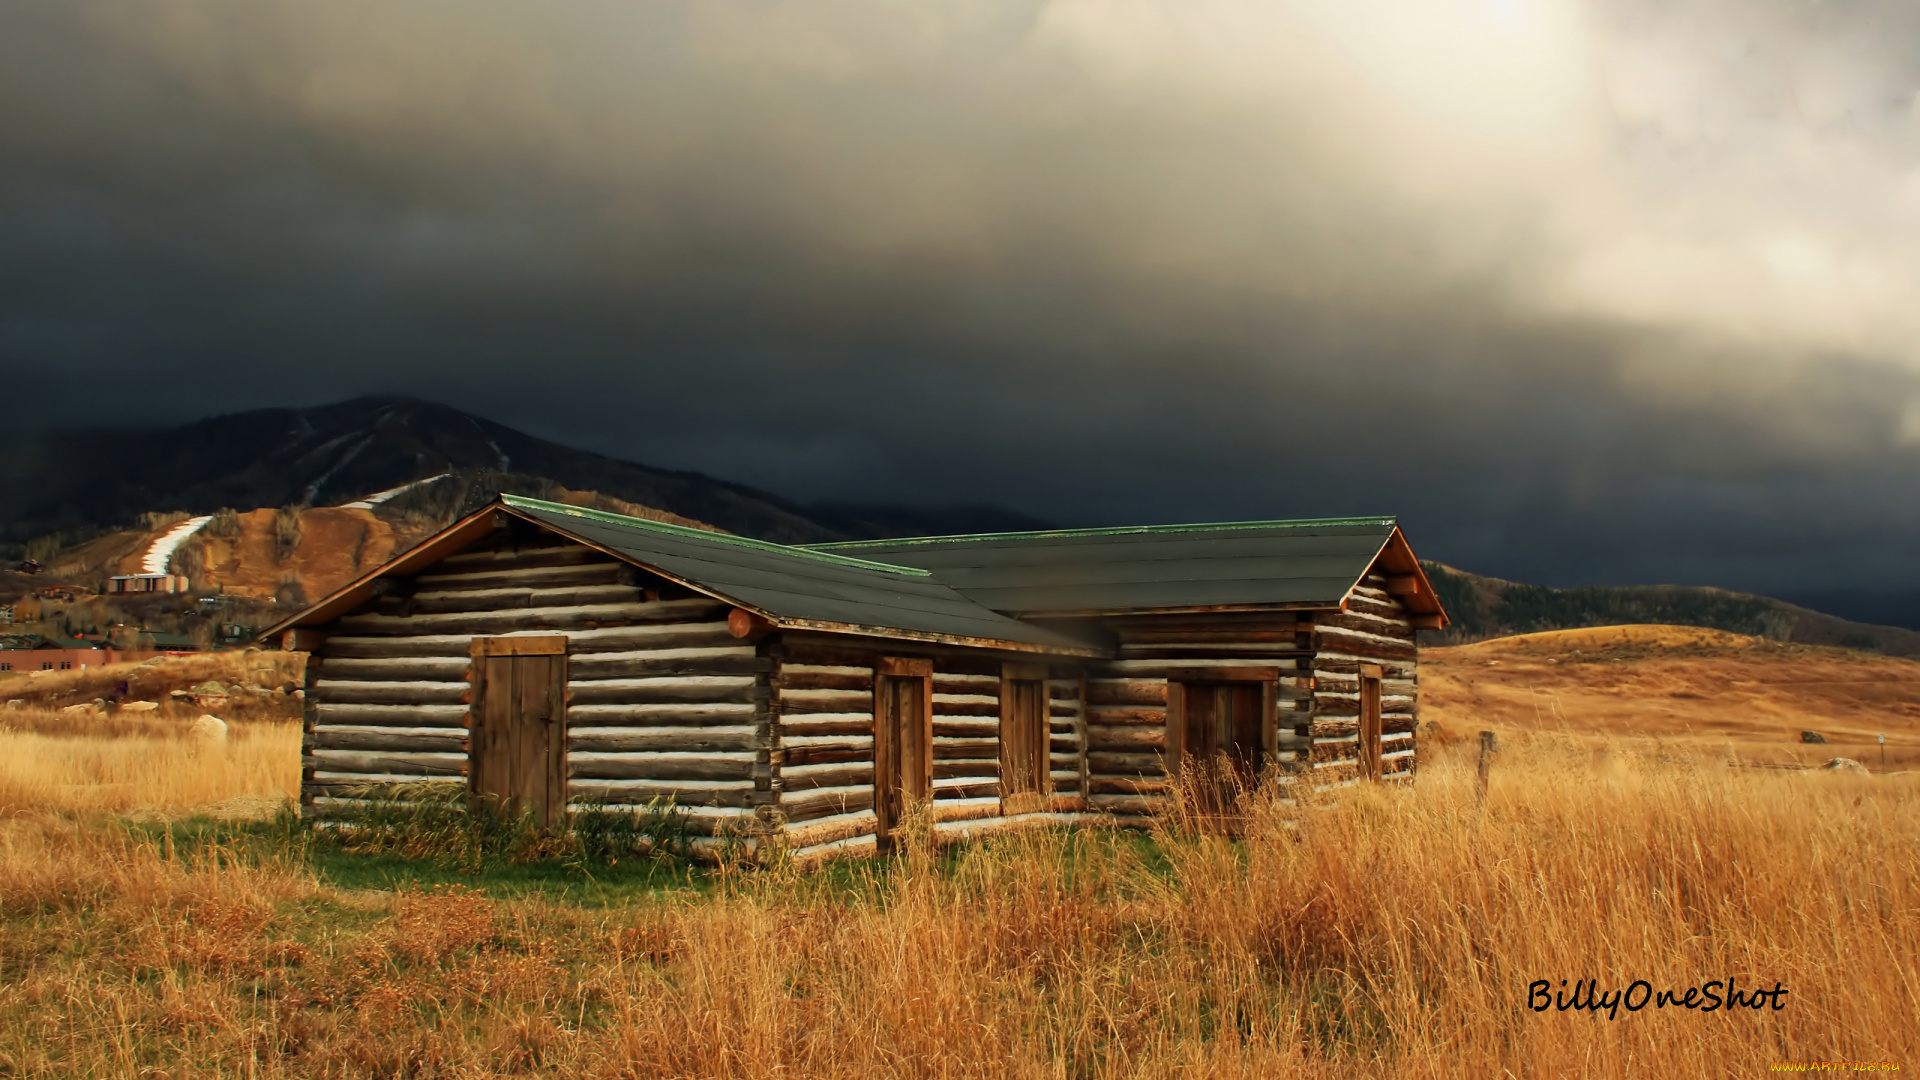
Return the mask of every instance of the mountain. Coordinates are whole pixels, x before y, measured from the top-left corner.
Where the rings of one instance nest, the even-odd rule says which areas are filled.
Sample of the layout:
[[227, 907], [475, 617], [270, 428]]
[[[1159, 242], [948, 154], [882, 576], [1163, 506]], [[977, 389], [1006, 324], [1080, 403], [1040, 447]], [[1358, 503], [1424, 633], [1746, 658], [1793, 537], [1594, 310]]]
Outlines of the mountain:
[[565, 447], [447, 406], [405, 398], [369, 397], [321, 407], [268, 409], [209, 418], [173, 428], [23, 434], [0, 444], [0, 541], [16, 543], [56, 531], [120, 526], [142, 512], [178, 510], [204, 514], [217, 509], [339, 504], [454, 469], [540, 476], [572, 489], [591, 490], [715, 525], [729, 531], [787, 542], [826, 540], [849, 535], [812, 519], [800, 506], [765, 492], [695, 473], [661, 470]]
[[1446, 631], [1421, 631], [1423, 644], [1458, 644], [1518, 634], [1613, 625], [1660, 624], [1701, 627], [1801, 644], [1829, 645], [1906, 657], [1920, 657], [1920, 631], [1847, 620], [1776, 599], [1706, 587], [1670, 586], [1598, 586], [1566, 588], [1521, 584], [1464, 572], [1441, 563], [1423, 564], [1453, 622]]

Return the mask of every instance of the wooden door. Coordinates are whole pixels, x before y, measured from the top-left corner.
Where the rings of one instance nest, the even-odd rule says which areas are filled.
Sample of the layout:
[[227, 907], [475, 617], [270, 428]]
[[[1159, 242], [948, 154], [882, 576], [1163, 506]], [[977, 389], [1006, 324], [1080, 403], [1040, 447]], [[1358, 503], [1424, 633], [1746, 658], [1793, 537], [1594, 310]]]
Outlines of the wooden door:
[[890, 850], [893, 832], [913, 805], [932, 797], [931, 661], [888, 658], [877, 664], [874, 693], [875, 807], [880, 849]]
[[1268, 682], [1209, 682], [1189, 681], [1169, 687], [1169, 751], [1174, 757], [1169, 766], [1177, 773], [1193, 769], [1199, 781], [1196, 790], [1208, 809], [1224, 812], [1231, 803], [1237, 789], [1252, 789], [1267, 763], [1272, 693]]
[[1379, 780], [1382, 771], [1381, 750], [1382, 722], [1381, 679], [1379, 666], [1364, 665], [1360, 679], [1360, 707], [1358, 741], [1358, 756], [1361, 776], [1369, 780]]
[[1004, 665], [1000, 691], [1000, 786], [1003, 814], [1031, 813], [1046, 809], [1046, 797], [1049, 791], [1051, 739], [1048, 690], [1042, 665]]
[[469, 671], [471, 708], [469, 783], [472, 794], [500, 800], [511, 812], [531, 814], [544, 829], [559, 826], [565, 822], [567, 795], [566, 726], [567, 639], [563, 634], [534, 637], [474, 637]]

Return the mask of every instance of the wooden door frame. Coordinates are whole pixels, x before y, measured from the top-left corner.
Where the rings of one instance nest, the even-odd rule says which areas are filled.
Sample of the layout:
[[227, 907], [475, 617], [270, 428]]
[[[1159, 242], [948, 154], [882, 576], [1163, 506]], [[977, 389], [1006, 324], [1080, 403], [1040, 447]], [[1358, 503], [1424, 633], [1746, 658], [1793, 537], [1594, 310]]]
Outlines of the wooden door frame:
[[[1019, 663], [1003, 663], [999, 686], [999, 756], [1001, 815], [1036, 812], [1050, 808], [1052, 795], [1051, 762], [1051, 692], [1048, 680], [1049, 670], [1045, 664]], [[1030, 749], [1034, 756], [1035, 785], [1032, 791], [1011, 793], [1014, 801], [1009, 802], [1008, 779], [1011, 770], [1009, 733], [1017, 737], [1013, 687], [1014, 682], [1032, 682], [1040, 684], [1038, 730], [1032, 734], [1036, 741]]]
[[1276, 666], [1211, 666], [1207, 667], [1170, 668], [1167, 673], [1167, 698], [1164, 743], [1165, 771], [1169, 779], [1179, 777], [1185, 753], [1186, 689], [1187, 684], [1262, 683], [1261, 711], [1262, 744], [1268, 761], [1278, 762], [1278, 684], [1280, 669]]
[[1358, 715], [1356, 755], [1360, 778], [1376, 782], [1382, 776], [1383, 692], [1383, 668], [1377, 664], [1361, 664], [1357, 676]]
[[[889, 797], [902, 778], [890, 774], [889, 759], [893, 757], [893, 741], [907, 732], [908, 720], [902, 717], [896, 731], [883, 703], [884, 679], [920, 679], [919, 717], [913, 719], [913, 729], [918, 737], [900, 748], [900, 770], [903, 777], [910, 767], [917, 772], [921, 790], [928, 801], [933, 798], [932, 751], [932, 719], [933, 675], [931, 659], [911, 657], [879, 657], [875, 660], [873, 702], [874, 765], [873, 783], [877, 841], [881, 851], [891, 850], [892, 833], [899, 823], [893, 820]], [[908, 762], [908, 753], [915, 749], [914, 743], [918, 744], [917, 762]], [[904, 811], [910, 794], [902, 791], [901, 802]]]
[[[522, 656], [551, 656], [559, 658], [552, 666], [553, 680], [550, 692], [555, 711], [543, 754], [545, 769], [545, 803], [528, 809], [544, 828], [564, 827], [569, 799], [567, 736], [568, 637], [564, 634], [545, 634], [536, 636], [500, 637], [475, 636], [470, 643], [468, 732], [468, 792], [478, 795], [481, 778], [480, 762], [498, 747], [498, 734], [484, 725], [485, 696], [488, 691], [484, 672], [486, 660]], [[478, 742], [477, 735], [489, 740], [485, 748]]]

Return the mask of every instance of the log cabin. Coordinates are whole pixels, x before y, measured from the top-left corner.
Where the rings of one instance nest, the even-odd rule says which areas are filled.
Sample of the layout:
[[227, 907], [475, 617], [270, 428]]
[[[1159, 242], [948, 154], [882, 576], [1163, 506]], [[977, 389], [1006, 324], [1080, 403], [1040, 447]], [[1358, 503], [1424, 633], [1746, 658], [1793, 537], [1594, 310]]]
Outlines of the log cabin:
[[671, 801], [698, 843], [777, 841], [798, 860], [885, 849], [906, 808], [924, 802], [936, 836], [965, 837], [1030, 824], [1145, 823], [1182, 769], [1234, 769], [1284, 785], [1406, 784], [1417, 774], [1417, 629], [1444, 627], [1447, 614], [1392, 517], [1048, 531], [791, 546], [532, 499], [505, 496], [266, 632], [278, 647], [307, 652], [301, 800], [304, 815], [326, 818], [389, 784], [442, 784], [509, 801], [554, 828], [580, 803], [636, 808]]

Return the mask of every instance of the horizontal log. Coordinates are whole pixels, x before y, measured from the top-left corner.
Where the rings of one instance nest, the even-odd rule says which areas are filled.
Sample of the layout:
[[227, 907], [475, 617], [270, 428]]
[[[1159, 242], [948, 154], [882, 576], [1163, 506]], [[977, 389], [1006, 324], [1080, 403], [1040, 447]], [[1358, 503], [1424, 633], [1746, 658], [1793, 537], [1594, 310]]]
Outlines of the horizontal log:
[[470, 685], [465, 682], [390, 681], [355, 681], [323, 678], [310, 689], [310, 695], [317, 701], [335, 704], [377, 704], [390, 705], [463, 704]]
[[997, 719], [943, 719], [936, 717], [931, 725], [935, 739], [950, 738], [998, 738], [999, 726]]
[[1149, 660], [1165, 657], [1172, 666], [1187, 666], [1192, 659], [1217, 658], [1227, 661], [1237, 660], [1241, 663], [1268, 663], [1310, 656], [1311, 650], [1297, 646], [1274, 643], [1216, 643], [1169, 643], [1149, 645], [1123, 645], [1118, 649], [1122, 660]]
[[783, 792], [778, 807], [789, 822], [798, 822], [826, 816], [874, 810], [874, 788], [870, 783], [834, 789], [828, 788], [811, 789], [804, 792]]
[[1165, 771], [1163, 754], [1158, 753], [1136, 753], [1090, 752], [1087, 756], [1087, 768], [1090, 774], [1115, 776], [1162, 775]]
[[790, 690], [871, 690], [873, 683], [873, 675], [870, 668], [851, 672], [838, 669], [822, 670], [806, 670], [807, 665], [781, 665], [779, 673], [779, 684], [783, 692]]
[[937, 780], [964, 777], [988, 777], [999, 778], [999, 764], [997, 759], [944, 759], [936, 758], [932, 764], [933, 778]]
[[792, 689], [782, 685], [779, 694], [782, 715], [793, 715], [815, 713], [840, 713], [847, 712], [872, 714], [873, 696], [871, 690]]
[[463, 775], [384, 779], [377, 777], [310, 778], [302, 782], [302, 797], [365, 800], [400, 800], [426, 789], [441, 797], [468, 789], [468, 780]]
[[679, 806], [748, 807], [753, 805], [755, 792], [750, 783], [711, 781], [666, 781], [646, 779], [620, 780], [575, 780], [569, 783], [569, 797], [579, 800], [593, 800], [605, 803], [640, 804], [656, 799]]
[[657, 780], [661, 781], [700, 780], [713, 781], [752, 780], [754, 765], [751, 754], [722, 755], [717, 753], [642, 753], [608, 754], [574, 752], [568, 755], [569, 777], [581, 780]]
[[675, 752], [749, 752], [758, 748], [760, 739], [752, 726], [729, 726], [725, 727], [573, 728], [568, 731], [567, 740], [570, 751], [589, 753]]
[[1112, 680], [1088, 680], [1087, 693], [1087, 705], [1092, 706], [1149, 706], [1162, 707], [1166, 704], [1167, 684], [1164, 679], [1142, 679]]
[[873, 736], [873, 724], [871, 719], [859, 720], [811, 721], [782, 717], [778, 728], [783, 738], [829, 736]]
[[[656, 605], [643, 602], [561, 606], [415, 615], [359, 614], [342, 617], [336, 625], [339, 632], [363, 636], [398, 635], [410, 636], [455, 633], [490, 635], [529, 630], [565, 630], [652, 622], [661, 612]], [[666, 633], [671, 628], [685, 635], [699, 630], [717, 638], [716, 643], [732, 639], [724, 621], [694, 622], [678, 620], [646, 627]]]
[[422, 574], [417, 580], [422, 583], [435, 581], [450, 574], [466, 573], [503, 568], [545, 567], [566, 565], [595, 564], [622, 566], [626, 565], [599, 551], [571, 541], [537, 545], [516, 544], [506, 547], [471, 549], [448, 556], [436, 563], [436, 574]]
[[1083, 740], [1076, 732], [1062, 735], [1056, 735], [1049, 739], [1049, 749], [1051, 754], [1076, 753], [1080, 749]]
[[1088, 793], [1093, 796], [1120, 794], [1133, 795], [1160, 794], [1168, 790], [1168, 781], [1162, 778], [1093, 775], [1088, 778]]
[[1310, 726], [1310, 735], [1314, 738], [1344, 738], [1358, 736], [1358, 719], [1342, 719], [1317, 716]]
[[940, 738], [936, 735], [933, 739], [933, 757], [998, 757], [1000, 753], [1000, 741], [995, 738]]
[[1000, 786], [998, 780], [979, 780], [969, 777], [943, 778], [935, 776], [934, 794], [935, 800], [942, 800], [972, 798], [997, 798], [1000, 794]]
[[569, 657], [569, 678], [575, 680], [669, 676], [724, 675], [752, 674], [772, 671], [773, 661], [755, 655], [753, 647], [736, 645], [728, 647], [682, 649], [638, 650], [602, 653], [572, 652]]
[[797, 792], [823, 788], [837, 788], [861, 785], [871, 785], [874, 781], [874, 764], [870, 761], [863, 762], [839, 763], [821, 766], [793, 767], [782, 770], [781, 781], [784, 791]]
[[871, 763], [873, 751], [869, 740], [865, 745], [851, 746], [840, 744], [826, 744], [803, 746], [787, 746], [780, 751], [784, 765], [791, 767], [802, 767], [810, 765], [865, 761]]
[[315, 702], [312, 706], [317, 722], [321, 725], [387, 726], [406, 727], [463, 727], [467, 724], [468, 708], [464, 705], [370, 705]]
[[732, 703], [675, 703], [647, 704], [579, 704], [568, 706], [569, 722], [576, 725], [605, 727], [624, 726], [644, 727], [698, 725], [732, 725], [752, 722], [762, 715], [757, 705]]
[[1410, 623], [1402, 619], [1388, 619], [1366, 614], [1344, 613], [1337, 615], [1329, 615], [1321, 619], [1316, 629], [1323, 634], [1336, 630], [1352, 632], [1409, 642], [1413, 640], [1414, 633]]
[[316, 750], [351, 750], [408, 753], [428, 752], [449, 753], [465, 753], [467, 749], [467, 731], [457, 728], [422, 728], [396, 729], [372, 727], [326, 727], [322, 726], [308, 735], [310, 748]]
[[[1170, 670], [1212, 666], [1233, 667], [1248, 666], [1253, 662], [1243, 656], [1224, 657], [1190, 656], [1183, 655], [1175, 658], [1139, 659], [1124, 659], [1098, 662], [1093, 671], [1093, 679], [1165, 679]], [[1258, 661], [1258, 666], [1276, 668], [1283, 673], [1297, 669], [1297, 660], [1303, 658], [1312, 659], [1313, 651], [1298, 651], [1295, 656], [1267, 658]]]
[[937, 672], [932, 683], [937, 702], [941, 695], [958, 695], [965, 696], [982, 695], [990, 697], [998, 697], [1000, 679], [998, 675], [959, 675]]
[[[663, 655], [718, 655], [725, 653], [753, 656], [753, 646], [741, 644], [729, 634], [709, 640], [703, 640], [693, 645], [671, 639], [685, 634], [684, 626], [708, 627], [715, 624], [667, 624], [665, 628], [649, 626], [619, 626], [567, 631], [570, 657], [594, 653], [658, 651]], [[343, 632], [329, 637], [323, 648], [329, 663], [332, 658], [441, 657], [468, 654], [474, 632], [401, 635], [358, 635]], [[545, 635], [547, 630], [517, 628], [501, 636]], [[690, 651], [668, 653], [668, 649]]]
[[1119, 629], [1116, 634], [1123, 645], [1184, 644], [1193, 643], [1239, 643], [1256, 644], [1281, 643], [1291, 647], [1296, 638], [1296, 625], [1289, 624], [1273, 628], [1159, 629]]
[[969, 676], [987, 678], [997, 682], [1003, 672], [1003, 661], [997, 658], [968, 653], [951, 653], [938, 657], [935, 661], [935, 678]]
[[1417, 658], [1417, 649], [1411, 641], [1404, 642], [1389, 638], [1362, 634], [1353, 631], [1328, 629], [1319, 632], [1321, 651], [1334, 651], [1370, 659], [1395, 660], [1413, 660]]
[[1001, 747], [998, 739], [943, 739], [936, 737], [932, 745], [932, 755], [934, 759], [984, 758], [995, 757], [999, 755]]
[[932, 709], [934, 717], [960, 718], [965, 717], [998, 717], [1000, 710], [999, 701], [979, 702], [941, 702], [937, 694]]
[[1144, 725], [1114, 726], [1089, 724], [1087, 730], [1087, 747], [1089, 751], [1132, 752], [1163, 749], [1165, 744], [1165, 725], [1157, 727]]
[[576, 705], [603, 703], [647, 704], [688, 703], [729, 704], [752, 704], [756, 694], [756, 678], [751, 675], [702, 675], [698, 676], [660, 676], [569, 681], [568, 700]]
[[526, 608], [569, 607], [609, 604], [645, 604], [640, 588], [615, 582], [606, 583], [561, 585], [556, 587], [507, 586], [473, 589], [421, 591], [408, 598], [404, 606], [408, 616], [508, 610]]
[[[1358, 717], [1360, 710], [1358, 697], [1328, 696], [1317, 697], [1312, 712], [1317, 717]], [[1382, 698], [1383, 713], [1401, 713], [1409, 711], [1414, 703], [1411, 698]]]
[[315, 750], [302, 758], [302, 767], [330, 773], [348, 773], [389, 778], [404, 776], [462, 776], [467, 772], [467, 755], [463, 752], [425, 752], [383, 753], [341, 750]]
[[1377, 658], [1365, 658], [1344, 654], [1323, 653], [1316, 658], [1313, 669], [1317, 684], [1317, 679], [1357, 680], [1361, 666], [1376, 667], [1381, 670], [1383, 679], [1389, 681], [1418, 683], [1418, 666], [1415, 660], [1389, 660]]
[[570, 565], [497, 569], [423, 575], [416, 579], [413, 600], [484, 593], [506, 590], [555, 590], [577, 587], [631, 586], [622, 579], [630, 576], [630, 570], [621, 563], [609, 562]]
[[814, 820], [801, 827], [790, 827], [784, 831], [784, 839], [791, 849], [797, 849], [844, 840], [854, 837], [874, 833], [878, 826], [877, 817], [869, 810], [843, 815], [832, 815]]
[[1308, 760], [1316, 765], [1338, 761], [1357, 761], [1359, 745], [1357, 741], [1345, 740], [1333, 742], [1316, 742], [1308, 752]]
[[1164, 725], [1166, 721], [1165, 706], [1156, 708], [1093, 705], [1088, 707], [1087, 719], [1090, 724], [1117, 725]]
[[1404, 715], [1382, 717], [1382, 728], [1383, 734], [1410, 733], [1416, 729], [1417, 721], [1415, 717]]
[[399, 681], [454, 682], [465, 683], [470, 659], [467, 654], [441, 657], [381, 657], [371, 658], [323, 657], [318, 666], [327, 678], [362, 681]]
[[1120, 794], [1090, 794], [1086, 799], [1088, 811], [1118, 815], [1135, 816], [1147, 816], [1159, 813], [1165, 806], [1164, 798], [1160, 796], [1126, 795]]
[[1390, 599], [1385, 601], [1378, 600], [1355, 593], [1346, 600], [1348, 614], [1366, 615], [1405, 622], [1409, 617], [1409, 612], [1403, 605]]

